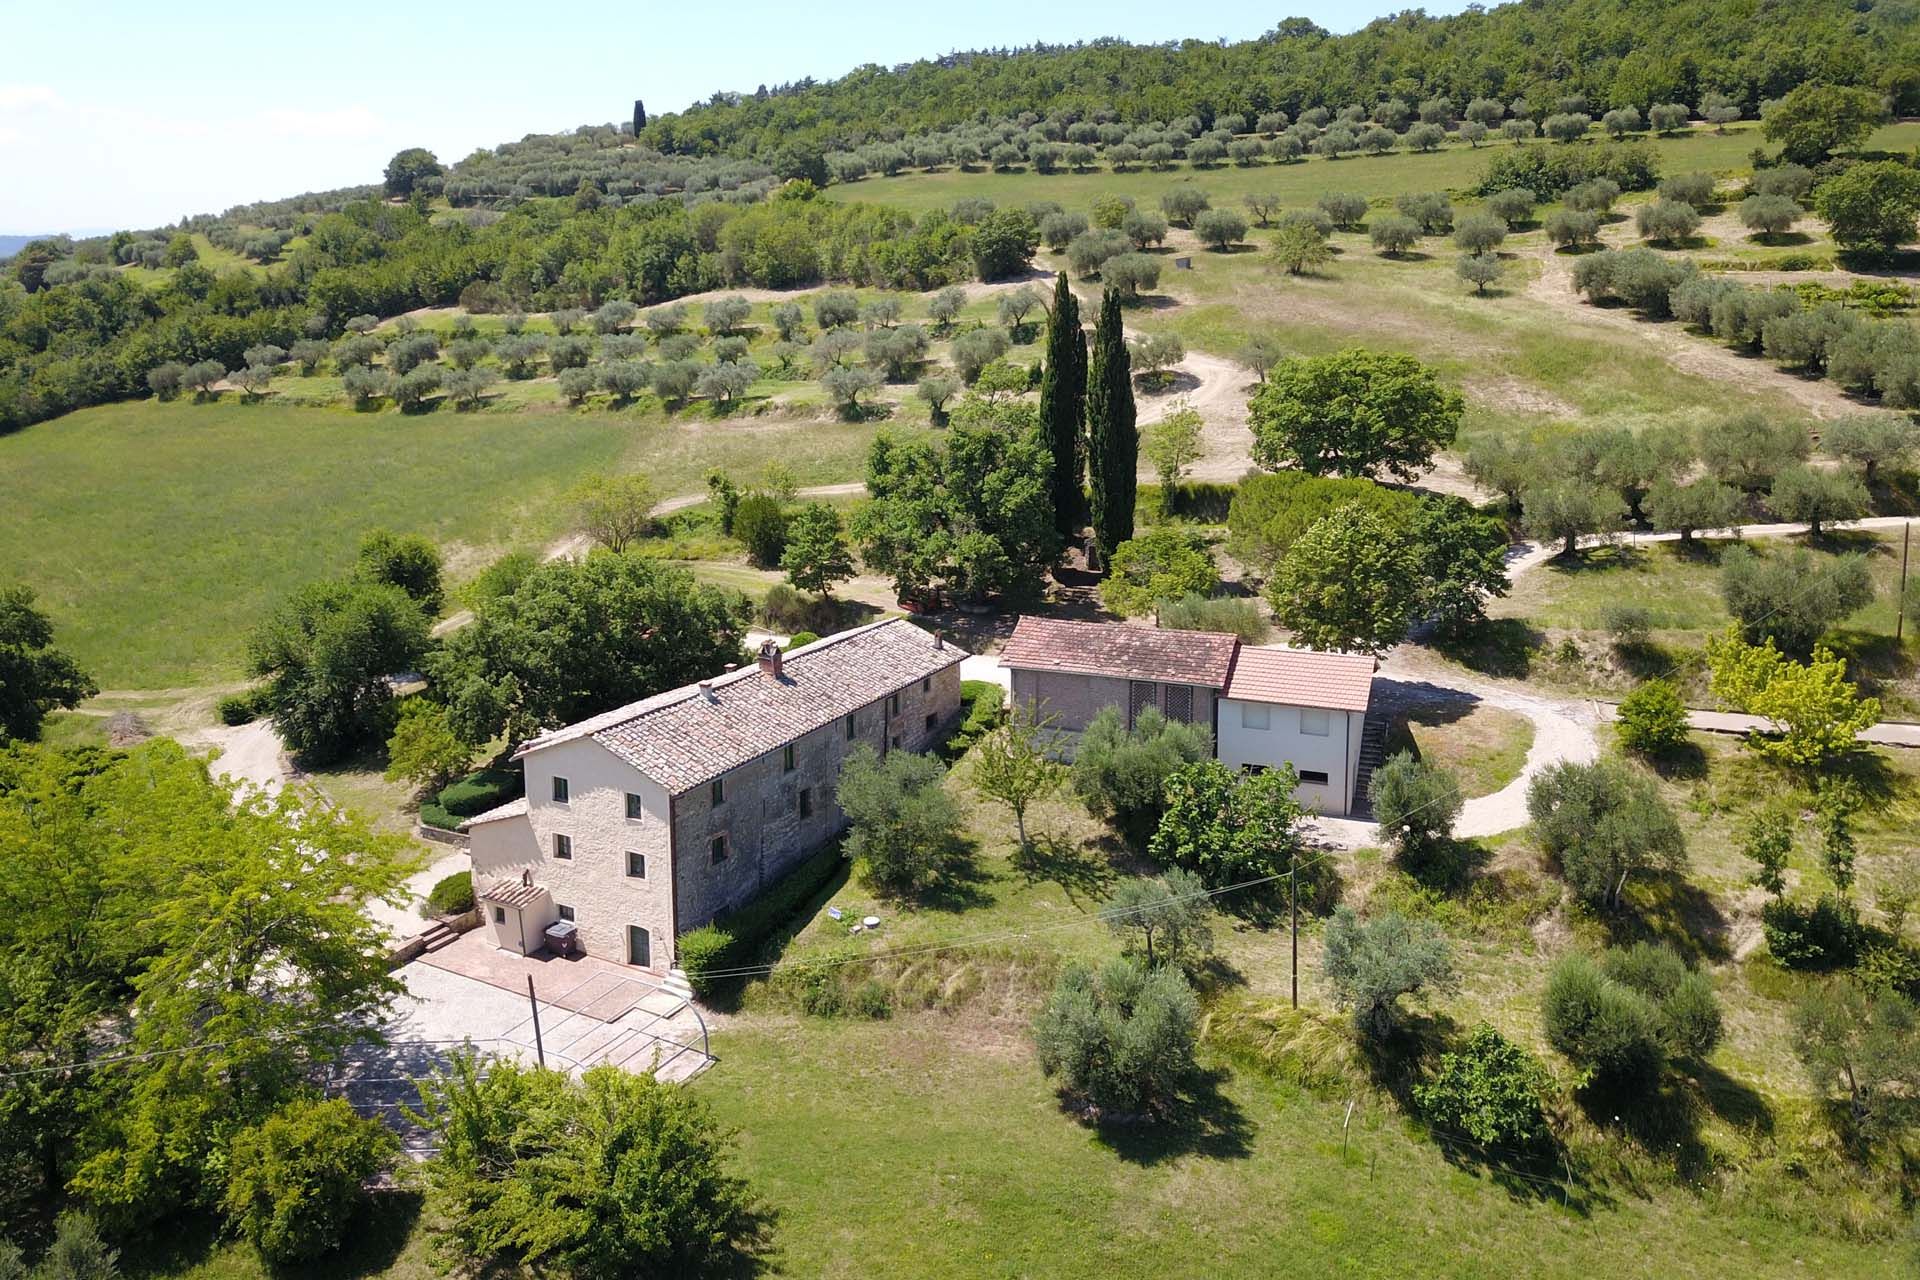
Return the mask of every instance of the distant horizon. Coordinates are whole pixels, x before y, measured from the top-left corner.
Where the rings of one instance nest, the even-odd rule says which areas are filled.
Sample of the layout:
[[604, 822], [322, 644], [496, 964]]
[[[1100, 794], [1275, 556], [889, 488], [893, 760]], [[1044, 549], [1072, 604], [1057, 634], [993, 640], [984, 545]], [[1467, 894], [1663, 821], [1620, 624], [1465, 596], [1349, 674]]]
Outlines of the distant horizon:
[[[500, 0], [474, 0], [457, 28], [435, 21], [438, 15], [348, 1], [320, 24], [301, 14], [261, 12], [229, 0], [211, 0], [188, 24], [152, 24], [146, 7], [109, 0], [92, 19], [103, 29], [140, 30], [141, 39], [80, 46], [69, 40], [64, 17], [34, 10], [12, 23], [19, 46], [42, 51], [32, 69], [0, 80], [0, 165], [44, 178], [0, 189], [0, 223], [10, 236], [85, 235], [158, 227], [243, 204], [380, 181], [386, 161], [403, 147], [426, 146], [446, 165], [520, 137], [627, 119], [636, 96], [656, 115], [676, 113], [719, 92], [752, 92], [755, 86], [838, 78], [865, 64], [892, 66], [960, 51], [1121, 38], [1140, 45], [1185, 39], [1245, 41], [1270, 30], [1289, 14], [1238, 2], [1203, 19], [1214, 32], [1178, 28], [1192, 18], [1139, 0], [1069, 1], [1040, 10], [1008, 0], [983, 0], [965, 13], [908, 14], [867, 0], [847, 0], [830, 25], [783, 5], [747, 0], [728, 16], [726, 45], [716, 45], [701, 13], [660, 13], [639, 26], [627, 6], [590, 5], [564, 28], [532, 24]], [[1401, 9], [1377, 0], [1305, 0], [1288, 8], [1338, 34]], [[407, 75], [395, 72], [399, 60], [366, 57], [370, 34], [389, 50], [406, 50]], [[468, 69], [505, 65], [519, 72], [512, 91]], [[1426, 10], [1437, 18], [1465, 7], [1459, 0]], [[301, 50], [294, 62], [268, 52], [290, 46]]]

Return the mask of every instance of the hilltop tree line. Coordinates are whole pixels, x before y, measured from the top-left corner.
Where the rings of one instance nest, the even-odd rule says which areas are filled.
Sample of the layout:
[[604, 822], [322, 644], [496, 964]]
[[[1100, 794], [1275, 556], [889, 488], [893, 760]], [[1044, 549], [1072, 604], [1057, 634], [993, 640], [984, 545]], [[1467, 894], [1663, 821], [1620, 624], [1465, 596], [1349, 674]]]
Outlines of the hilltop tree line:
[[1436, 18], [1415, 10], [1380, 19], [1352, 34], [1335, 37], [1306, 19], [1290, 18], [1257, 39], [1228, 44], [1197, 40], [1142, 47], [1118, 40], [950, 55], [889, 69], [866, 65], [833, 82], [803, 81], [750, 94], [720, 93], [685, 112], [652, 117], [640, 138], [663, 153], [748, 155], [773, 162], [783, 148], [852, 149], [988, 119], [1135, 124], [1193, 116], [1207, 129], [1221, 116], [1257, 117], [1395, 100], [1526, 100], [1529, 117], [1543, 122], [1562, 99], [1582, 98], [1595, 118], [1613, 109], [1679, 102], [1748, 111], [1810, 79], [1870, 88], [1904, 112], [1920, 107], [1920, 56], [1906, 9], [1888, 2], [1857, 8], [1805, 0], [1766, 5], [1750, 0], [1649, 8], [1612, 0], [1580, 0], [1552, 6], [1510, 5]]

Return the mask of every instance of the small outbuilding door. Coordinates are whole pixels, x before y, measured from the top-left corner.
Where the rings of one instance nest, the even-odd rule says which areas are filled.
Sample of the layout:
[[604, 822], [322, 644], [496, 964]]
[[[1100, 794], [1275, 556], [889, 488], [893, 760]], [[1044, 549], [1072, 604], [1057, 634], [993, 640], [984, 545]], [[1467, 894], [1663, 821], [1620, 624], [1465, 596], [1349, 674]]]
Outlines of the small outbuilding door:
[[650, 947], [650, 936], [648, 930], [639, 926], [631, 925], [627, 928], [629, 960], [630, 964], [651, 968]]

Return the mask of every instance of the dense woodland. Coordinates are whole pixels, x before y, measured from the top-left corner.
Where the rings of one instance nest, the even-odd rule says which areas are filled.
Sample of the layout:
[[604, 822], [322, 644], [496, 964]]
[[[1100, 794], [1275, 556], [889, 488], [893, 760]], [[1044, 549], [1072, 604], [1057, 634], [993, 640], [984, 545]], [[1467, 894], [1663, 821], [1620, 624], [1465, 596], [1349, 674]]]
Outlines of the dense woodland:
[[1869, 87], [1892, 93], [1901, 112], [1920, 106], [1920, 68], [1912, 5], [1896, 0], [1857, 5], [1833, 0], [1722, 0], [1696, 5], [1627, 0], [1539, 0], [1435, 18], [1414, 9], [1336, 37], [1304, 19], [1288, 19], [1259, 39], [1231, 44], [1194, 40], [1148, 47], [1109, 39], [1080, 45], [959, 53], [888, 69], [868, 65], [829, 83], [802, 81], [745, 94], [717, 93], [709, 103], [647, 123], [641, 139], [664, 151], [770, 157], [801, 140], [838, 146], [1026, 112], [1063, 119], [1109, 119], [1131, 124], [1196, 115], [1209, 126], [1217, 115], [1300, 111], [1389, 98], [1524, 99], [1542, 106], [1577, 93], [1603, 109], [1726, 95], [1750, 112], [1807, 79]]

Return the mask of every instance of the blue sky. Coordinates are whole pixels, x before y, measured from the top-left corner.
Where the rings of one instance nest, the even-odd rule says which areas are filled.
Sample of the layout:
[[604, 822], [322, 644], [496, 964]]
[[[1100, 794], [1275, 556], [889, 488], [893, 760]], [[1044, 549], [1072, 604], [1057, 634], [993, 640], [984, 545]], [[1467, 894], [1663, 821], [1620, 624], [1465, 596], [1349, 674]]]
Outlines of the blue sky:
[[658, 115], [720, 91], [802, 78], [829, 79], [866, 62], [889, 64], [953, 50], [1117, 35], [1138, 41], [1253, 37], [1295, 11], [1334, 31], [1349, 31], [1401, 5], [1300, 0], [1279, 9], [1232, 0], [1200, 10], [1139, 0], [980, 0], [952, 5], [846, 0], [837, 3], [609, 4], [576, 1], [535, 6], [492, 0], [447, 4], [266, 5], [207, 0], [177, 7], [109, 0], [72, 9], [44, 4], [16, 10], [4, 23], [10, 55], [0, 74], [0, 234], [150, 226], [247, 201], [376, 180], [388, 156], [405, 145], [425, 145], [446, 161], [525, 134], [626, 118], [637, 95]]

